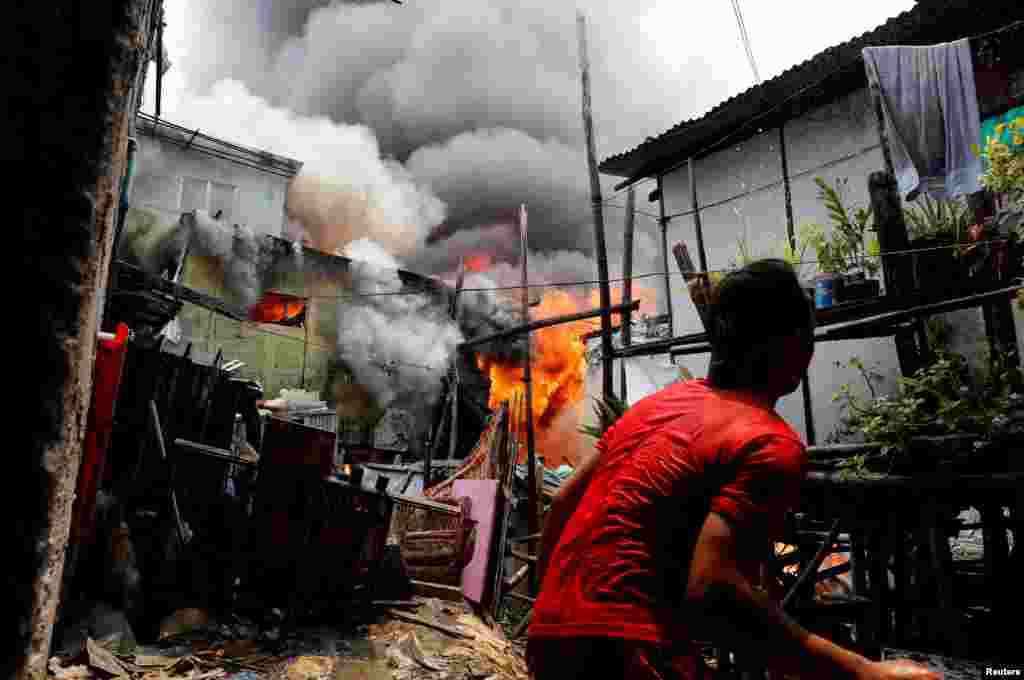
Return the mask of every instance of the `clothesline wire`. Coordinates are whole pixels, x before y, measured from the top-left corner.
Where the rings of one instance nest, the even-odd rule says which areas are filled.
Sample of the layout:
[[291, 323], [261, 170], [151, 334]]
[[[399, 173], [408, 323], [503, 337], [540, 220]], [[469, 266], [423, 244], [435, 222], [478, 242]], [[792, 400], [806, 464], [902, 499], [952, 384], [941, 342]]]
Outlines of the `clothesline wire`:
[[[910, 255], [1009, 242], [1009, 238], [997, 238], [965, 244], [958, 244], [913, 248], [850, 258], [846, 258], [846, 262], [874, 261], [889, 257]], [[339, 300], [350, 300], [389, 296], [421, 295], [432, 290], [427, 288], [413, 290], [389, 291], [370, 293], [347, 293], [336, 295], [317, 295], [305, 297], [306, 300], [324, 299]], [[602, 282], [598, 279], [528, 284], [527, 289], [542, 289], [599, 285]], [[613, 277], [608, 279], [609, 283], [620, 283], [629, 280], [633, 281], [666, 276], [666, 272], [660, 271], [633, 275], [629, 277]], [[463, 293], [474, 292], [511, 291], [524, 289], [522, 285], [487, 287], [469, 287], [461, 289]], [[724, 274], [735, 270], [735, 266], [717, 269], [697, 270], [687, 273], [686, 277], [715, 274]], [[801, 260], [791, 263], [796, 267], [821, 264], [816, 260]], [[678, 271], [669, 271], [668, 276], [685, 276]]]

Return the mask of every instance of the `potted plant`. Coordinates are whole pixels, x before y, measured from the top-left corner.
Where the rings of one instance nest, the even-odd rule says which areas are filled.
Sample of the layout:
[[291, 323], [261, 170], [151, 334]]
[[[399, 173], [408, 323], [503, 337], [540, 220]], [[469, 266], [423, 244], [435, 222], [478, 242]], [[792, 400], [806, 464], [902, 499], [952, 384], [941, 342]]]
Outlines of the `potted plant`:
[[830, 235], [825, 237], [824, 230], [812, 237], [811, 242], [817, 254], [818, 268], [823, 274], [834, 278], [834, 297], [837, 302], [860, 300], [879, 295], [880, 289], [879, 281], [867, 278], [877, 273], [880, 267], [878, 242], [873, 232], [873, 214], [871, 210], [861, 207], [848, 208], [843, 197], [848, 180], [838, 179], [835, 186], [818, 176], [815, 180], [819, 190], [819, 197], [827, 210], [832, 226]]
[[963, 200], [936, 200], [925, 195], [903, 210], [910, 240], [910, 248], [917, 251], [912, 256], [915, 281], [918, 291], [961, 289], [967, 283], [966, 254], [961, 246], [981, 235], [973, 224], [973, 212]]

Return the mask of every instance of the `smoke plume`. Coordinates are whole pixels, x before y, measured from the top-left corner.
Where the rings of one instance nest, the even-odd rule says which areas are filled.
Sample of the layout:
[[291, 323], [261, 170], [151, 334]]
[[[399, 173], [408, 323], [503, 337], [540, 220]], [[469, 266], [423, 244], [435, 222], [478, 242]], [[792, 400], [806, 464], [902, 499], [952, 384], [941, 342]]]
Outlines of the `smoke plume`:
[[380, 406], [385, 407], [400, 403], [415, 410], [434, 403], [440, 391], [442, 378], [450, 366], [453, 353], [463, 338], [444, 305], [438, 303], [425, 294], [406, 294], [397, 272], [398, 262], [378, 244], [366, 239], [361, 239], [347, 245], [342, 254], [352, 260], [353, 298], [341, 303], [338, 342], [340, 358], [350, 367], [359, 383], [366, 387]]
[[[530, 209], [530, 250], [591, 252], [592, 225], [581, 126], [574, 6], [542, 2], [417, 0], [400, 6], [390, 2], [301, 2], [168, 0], [168, 27], [165, 35], [175, 66], [164, 79], [164, 117], [229, 139], [303, 160], [305, 167], [289, 198], [289, 213], [314, 244], [330, 252], [359, 237], [371, 238], [415, 269], [438, 274], [455, 269], [448, 242], [424, 243], [429, 231], [443, 221], [467, 250], [499, 246], [498, 259], [513, 259], [507, 245], [487, 239], [487, 227], [524, 202]], [[693, 96], [646, 41], [633, 39], [642, 28], [636, 21], [655, 3], [649, 0], [624, 6], [588, 7], [598, 155], [613, 153], [638, 143], [640, 131], [665, 128], [678, 120]], [[622, 212], [610, 207], [606, 219], [610, 235], [619, 231]], [[620, 259], [620, 238], [608, 238], [613, 261]], [[673, 110], [665, 108], [665, 91], [679, 92]], [[652, 269], [639, 252], [636, 270]], [[640, 220], [638, 232], [655, 227]]]

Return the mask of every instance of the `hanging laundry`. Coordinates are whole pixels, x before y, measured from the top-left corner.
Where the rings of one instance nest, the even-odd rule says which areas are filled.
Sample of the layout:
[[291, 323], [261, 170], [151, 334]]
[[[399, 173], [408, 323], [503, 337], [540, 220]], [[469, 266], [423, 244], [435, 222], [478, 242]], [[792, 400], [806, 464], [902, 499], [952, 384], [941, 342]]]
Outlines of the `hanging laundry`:
[[869, 82], [880, 89], [884, 117], [899, 189], [905, 200], [914, 200], [922, 190], [939, 199], [968, 195], [980, 190], [981, 160], [973, 149], [981, 135], [979, 111], [970, 43], [966, 40], [924, 47], [897, 46], [864, 48], [863, 53]]

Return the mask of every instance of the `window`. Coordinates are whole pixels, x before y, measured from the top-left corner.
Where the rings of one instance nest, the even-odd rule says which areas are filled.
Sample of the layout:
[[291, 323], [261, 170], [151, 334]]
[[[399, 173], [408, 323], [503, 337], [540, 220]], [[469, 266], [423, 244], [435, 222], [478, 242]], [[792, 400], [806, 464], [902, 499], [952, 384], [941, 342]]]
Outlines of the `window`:
[[132, 196], [132, 203], [137, 206], [143, 206], [172, 211], [177, 210], [179, 206], [181, 182], [179, 178], [167, 175], [139, 174], [133, 179]]
[[184, 212], [195, 210], [204, 210], [215, 216], [220, 211], [222, 220], [229, 221], [233, 220], [237, 188], [233, 185], [186, 177], [183, 181], [182, 195], [180, 209]]
[[236, 191], [236, 187], [226, 184], [210, 182], [210, 201], [209, 210], [211, 214], [217, 214], [218, 211], [222, 211], [222, 219], [230, 221], [233, 217]]
[[196, 210], [208, 210], [208, 182], [191, 178], [184, 178], [180, 209], [184, 212], [188, 212]]

